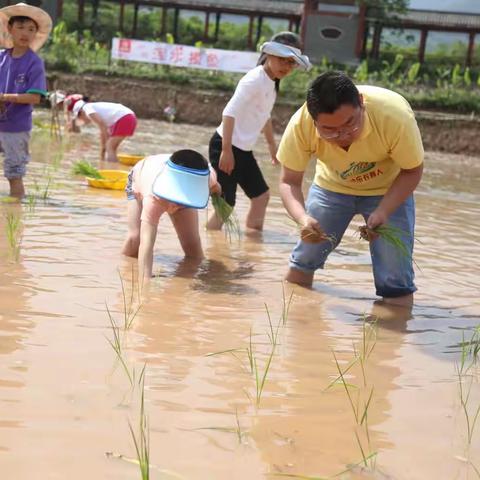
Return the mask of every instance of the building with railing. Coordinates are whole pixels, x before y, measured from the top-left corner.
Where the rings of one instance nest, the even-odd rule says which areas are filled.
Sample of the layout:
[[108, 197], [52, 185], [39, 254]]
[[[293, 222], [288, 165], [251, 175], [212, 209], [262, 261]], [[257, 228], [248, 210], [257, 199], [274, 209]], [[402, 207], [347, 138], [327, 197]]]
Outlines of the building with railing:
[[[419, 62], [424, 62], [427, 42], [429, 32], [453, 32], [466, 34], [468, 44], [465, 65], [475, 64], [474, 52], [476, 35], [480, 32], [480, 14], [415, 10], [408, 10], [402, 13], [385, 12], [376, 8], [369, 8], [364, 4], [355, 0], [88, 0], [77, 0], [78, 25], [88, 27], [85, 11], [87, 3], [92, 6], [92, 17], [97, 14], [100, 3], [112, 3], [118, 6], [118, 29], [124, 36], [137, 37], [139, 10], [143, 8], [162, 9], [160, 35], [167, 34], [167, 18], [173, 16], [173, 31], [170, 32], [178, 44], [182, 42], [179, 33], [180, 12], [184, 11], [197, 12], [204, 18], [203, 38], [198, 38], [204, 42], [217, 41], [219, 34], [219, 28], [224, 15], [238, 15], [247, 18], [248, 28], [244, 48], [254, 50], [262, 35], [262, 27], [268, 19], [284, 19], [288, 29], [300, 33], [304, 42], [305, 51], [315, 62], [325, 57], [340, 63], [355, 63], [367, 56], [378, 58], [381, 52], [382, 34], [386, 29], [413, 30], [420, 32], [418, 55]], [[32, 0], [27, 3], [45, 8], [55, 19], [62, 16], [63, 0]], [[133, 20], [126, 26], [125, 11], [126, 7], [133, 8]], [[12, 4], [17, 2], [0, 0], [0, 5]]]

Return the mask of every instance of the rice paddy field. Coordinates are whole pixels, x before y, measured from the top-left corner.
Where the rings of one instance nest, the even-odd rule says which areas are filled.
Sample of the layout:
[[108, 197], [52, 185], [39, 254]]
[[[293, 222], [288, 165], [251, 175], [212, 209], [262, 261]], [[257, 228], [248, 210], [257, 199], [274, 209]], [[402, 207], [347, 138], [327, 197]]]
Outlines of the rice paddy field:
[[[226, 238], [222, 232], [201, 232], [207, 259], [199, 266], [185, 262], [169, 219], [161, 218], [155, 253], [155, 277], [140, 298], [134, 261], [119, 254], [126, 231], [124, 192], [89, 188], [83, 178], [71, 174], [73, 162], [86, 159], [97, 166], [97, 132], [91, 128], [60, 143], [51, 139], [47, 128], [33, 129], [32, 160], [26, 180], [28, 195], [22, 204], [8, 202], [6, 180], [0, 181], [0, 474], [1, 480], [132, 480], [136, 479], [243, 480], [286, 478], [309, 479], [480, 479], [480, 373], [477, 357], [480, 350], [479, 247], [480, 159], [427, 152], [425, 175], [417, 194], [417, 294], [413, 311], [388, 309], [375, 301], [368, 247], [356, 231], [361, 219], [355, 220], [324, 272], [318, 272], [313, 290], [285, 287], [281, 281], [299, 231], [287, 217], [277, 194], [278, 169], [269, 164], [266, 147], [260, 142], [257, 152], [273, 192], [263, 235]], [[211, 128], [141, 120], [136, 136], [122, 150], [142, 154], [165, 153], [180, 148], [195, 148], [206, 154]], [[243, 226], [247, 203], [240, 193], [237, 212]], [[37, 125], [49, 124], [47, 113], [36, 113]], [[202, 226], [208, 213], [200, 212]]]

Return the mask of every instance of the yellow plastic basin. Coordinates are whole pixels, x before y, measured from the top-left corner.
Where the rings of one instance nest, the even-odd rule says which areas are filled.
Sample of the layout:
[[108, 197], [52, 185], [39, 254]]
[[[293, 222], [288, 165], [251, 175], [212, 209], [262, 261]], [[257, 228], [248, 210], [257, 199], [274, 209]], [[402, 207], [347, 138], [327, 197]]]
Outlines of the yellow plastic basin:
[[134, 165], [138, 162], [144, 158], [144, 156], [142, 155], [122, 154], [118, 154], [117, 157], [120, 163], [127, 165]]
[[96, 188], [104, 189], [121, 190], [125, 189], [129, 172], [120, 170], [99, 170], [99, 172], [104, 178], [100, 179], [96, 179], [91, 177], [85, 177], [87, 181], [89, 186]]

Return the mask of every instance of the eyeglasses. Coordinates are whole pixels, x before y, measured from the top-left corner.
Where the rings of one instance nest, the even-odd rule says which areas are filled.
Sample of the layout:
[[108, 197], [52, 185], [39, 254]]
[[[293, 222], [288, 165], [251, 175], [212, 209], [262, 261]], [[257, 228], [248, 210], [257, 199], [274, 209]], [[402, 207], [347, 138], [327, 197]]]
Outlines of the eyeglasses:
[[357, 132], [362, 127], [363, 119], [363, 113], [364, 107], [360, 107], [360, 108], [355, 116], [351, 118], [349, 122], [344, 126], [334, 130], [326, 129], [317, 125], [316, 121], [314, 121], [315, 126], [319, 135], [324, 139], [329, 140], [343, 137], [351, 135]]

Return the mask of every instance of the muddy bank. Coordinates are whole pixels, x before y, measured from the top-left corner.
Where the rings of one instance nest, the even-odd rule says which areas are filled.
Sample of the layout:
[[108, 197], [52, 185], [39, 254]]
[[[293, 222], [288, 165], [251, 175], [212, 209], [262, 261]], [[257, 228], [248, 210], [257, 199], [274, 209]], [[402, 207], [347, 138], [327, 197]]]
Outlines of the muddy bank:
[[[121, 102], [130, 107], [142, 118], [160, 119], [165, 118], [163, 111], [168, 104], [176, 107], [176, 122], [206, 125], [218, 125], [222, 111], [231, 94], [230, 92], [195, 90], [190, 86], [162, 84], [153, 81], [134, 79], [111, 78], [102, 76], [88, 75], [79, 76], [53, 72], [49, 77], [49, 88], [63, 89], [69, 92], [81, 92], [90, 96], [92, 100], [114, 101]], [[461, 115], [443, 114], [428, 112], [416, 112], [426, 150], [473, 155], [479, 155], [480, 147], [480, 119]], [[280, 98], [275, 107], [273, 117], [275, 127], [278, 133], [282, 132], [291, 116], [299, 106], [299, 103], [285, 101]]]

